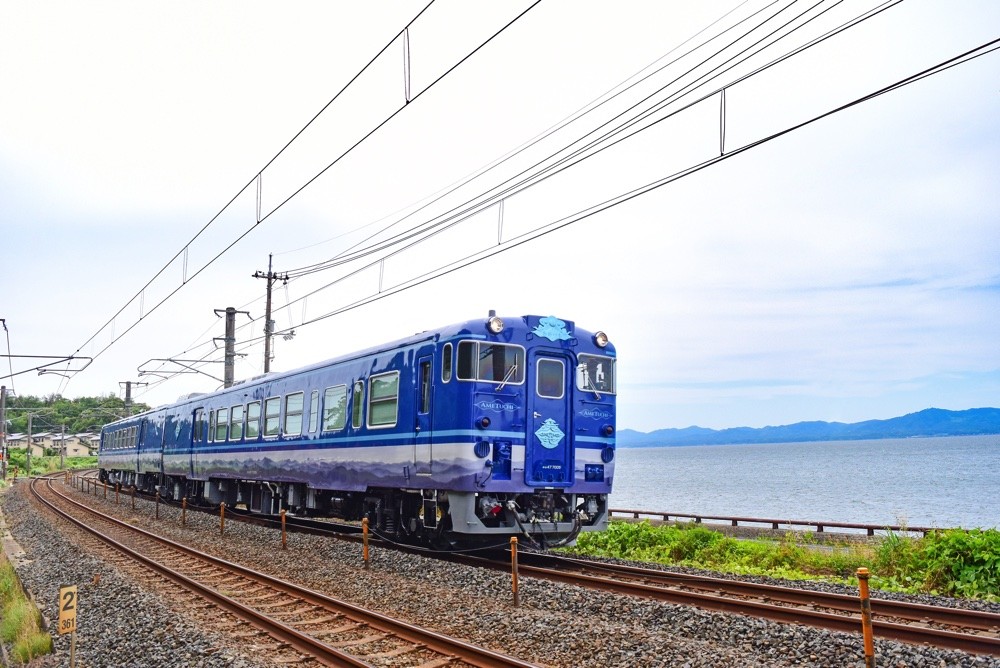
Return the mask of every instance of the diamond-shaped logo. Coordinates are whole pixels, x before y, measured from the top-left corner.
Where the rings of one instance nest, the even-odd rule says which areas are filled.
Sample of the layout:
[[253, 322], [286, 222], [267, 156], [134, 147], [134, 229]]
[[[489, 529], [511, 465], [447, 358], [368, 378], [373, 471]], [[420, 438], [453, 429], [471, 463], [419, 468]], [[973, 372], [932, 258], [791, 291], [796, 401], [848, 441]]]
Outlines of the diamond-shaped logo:
[[565, 435], [561, 430], [558, 425], [553, 419], [550, 418], [545, 420], [539, 429], [535, 433], [544, 448], [551, 449], [556, 447]]

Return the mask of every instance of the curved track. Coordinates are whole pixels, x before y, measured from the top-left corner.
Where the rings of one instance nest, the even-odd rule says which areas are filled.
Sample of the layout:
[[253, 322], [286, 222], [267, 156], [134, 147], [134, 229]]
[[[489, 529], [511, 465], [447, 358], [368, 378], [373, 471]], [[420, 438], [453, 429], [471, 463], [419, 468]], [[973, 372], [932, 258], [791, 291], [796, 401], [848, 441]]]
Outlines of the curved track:
[[[674, 603], [851, 633], [860, 633], [860, 600], [854, 596], [673, 572], [571, 558], [522, 550], [519, 554], [519, 571], [522, 575], [629, 595], [646, 597]], [[873, 631], [876, 637], [1000, 657], [1000, 614], [872, 598]], [[474, 566], [509, 571], [511, 557], [484, 558], [390, 544], [385, 546]], [[340, 539], [352, 539], [341, 530], [355, 531], [356, 527], [295, 519], [297, 529], [317, 533], [336, 533]]]
[[32, 479], [31, 490], [35, 497], [54, 512], [124, 554], [179, 585], [255, 626], [280, 642], [325, 665], [348, 666], [393, 665], [430, 667], [448, 665], [527, 667], [531, 664], [390, 618], [198, 551], [134, 527], [77, 502], [59, 491], [51, 478]]

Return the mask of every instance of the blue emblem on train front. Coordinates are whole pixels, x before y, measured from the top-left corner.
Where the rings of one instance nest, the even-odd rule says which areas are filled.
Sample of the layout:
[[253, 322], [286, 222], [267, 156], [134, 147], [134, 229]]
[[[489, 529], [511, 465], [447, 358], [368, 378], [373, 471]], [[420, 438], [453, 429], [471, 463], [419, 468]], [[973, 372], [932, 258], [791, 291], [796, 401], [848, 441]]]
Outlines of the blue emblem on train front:
[[555, 317], [550, 316], [539, 319], [539, 324], [534, 328], [533, 333], [541, 337], [547, 338], [551, 341], [568, 340], [572, 338], [567, 330], [565, 322]]
[[550, 418], [545, 420], [541, 427], [535, 433], [544, 448], [551, 449], [556, 447], [565, 435], [558, 425], [553, 419]]

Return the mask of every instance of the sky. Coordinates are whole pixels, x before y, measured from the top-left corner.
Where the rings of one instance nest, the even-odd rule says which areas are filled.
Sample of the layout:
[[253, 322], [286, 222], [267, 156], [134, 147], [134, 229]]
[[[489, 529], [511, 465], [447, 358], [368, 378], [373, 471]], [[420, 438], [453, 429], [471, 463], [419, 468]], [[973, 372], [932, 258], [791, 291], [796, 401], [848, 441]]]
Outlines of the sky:
[[[292, 278], [274, 285], [274, 370], [286, 370], [494, 311], [501, 315], [552, 314], [609, 335], [619, 354], [618, 427], [644, 430], [695, 425], [713, 428], [889, 418], [931, 407], [959, 410], [1000, 404], [1000, 130], [1000, 52], [993, 52], [756, 145], [747, 147], [1000, 37], [1000, 5], [991, 0], [642, 2], [585, 1], [328, 3], [0, 1], [0, 316], [6, 324], [0, 380], [17, 395], [121, 395], [128, 380], [136, 400], [156, 405], [220, 386], [224, 323], [214, 310], [237, 307], [237, 379], [262, 373], [265, 281], [252, 276], [269, 268]], [[748, 78], [743, 76], [883, 4], [885, 11]], [[628, 121], [628, 128], [583, 154], [574, 150]], [[320, 272], [297, 271], [339, 257]]]

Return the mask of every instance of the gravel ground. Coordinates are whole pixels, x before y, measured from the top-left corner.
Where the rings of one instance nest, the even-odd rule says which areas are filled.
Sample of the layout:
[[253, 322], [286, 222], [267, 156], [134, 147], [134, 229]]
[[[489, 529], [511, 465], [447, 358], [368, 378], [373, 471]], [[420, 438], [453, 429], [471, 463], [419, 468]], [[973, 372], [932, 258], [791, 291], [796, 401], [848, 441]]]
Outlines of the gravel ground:
[[[362, 569], [360, 544], [290, 533], [288, 550], [281, 550], [277, 531], [227, 521], [225, 538], [220, 538], [218, 517], [188, 512], [186, 528], [180, 526], [179, 510], [160, 506], [161, 520], [153, 519], [153, 505], [139, 500], [133, 512], [127, 499], [119, 505], [77, 492], [76, 496], [154, 532], [195, 545], [199, 549], [282, 577], [345, 600], [545, 666], [674, 666], [692, 668], [715, 666], [864, 666], [860, 636], [829, 632], [592, 591], [521, 577], [519, 607], [513, 607], [508, 575], [374, 548], [369, 570]], [[230, 634], [204, 630], [176, 598], [152, 592], [96, 554], [101, 551], [27, 500], [27, 484], [19, 483], [2, 496], [2, 508], [11, 533], [25, 551], [28, 561], [17, 568], [25, 586], [42, 604], [43, 612], [52, 620], [59, 584], [77, 583], [80, 587], [78, 666], [232, 666], [247, 668], [273, 664], [273, 660]], [[1000, 659], [876, 640], [876, 665], [897, 668], [916, 666], [1000, 667]], [[56, 639], [57, 655], [40, 665], [68, 665], [68, 637]]]

